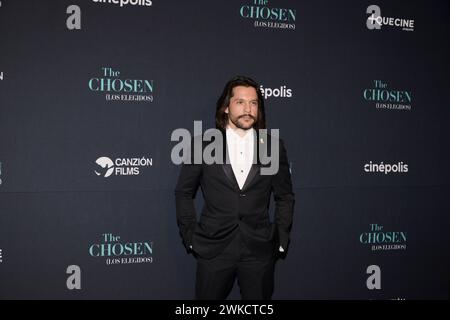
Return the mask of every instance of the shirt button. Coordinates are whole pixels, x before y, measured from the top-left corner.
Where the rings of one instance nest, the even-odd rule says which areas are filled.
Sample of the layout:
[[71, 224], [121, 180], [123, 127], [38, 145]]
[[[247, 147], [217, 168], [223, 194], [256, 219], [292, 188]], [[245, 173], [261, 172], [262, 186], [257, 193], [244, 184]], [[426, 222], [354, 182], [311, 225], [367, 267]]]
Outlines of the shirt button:
[[241, 197], [245, 197], [247, 195], [245, 194], [240, 194]]

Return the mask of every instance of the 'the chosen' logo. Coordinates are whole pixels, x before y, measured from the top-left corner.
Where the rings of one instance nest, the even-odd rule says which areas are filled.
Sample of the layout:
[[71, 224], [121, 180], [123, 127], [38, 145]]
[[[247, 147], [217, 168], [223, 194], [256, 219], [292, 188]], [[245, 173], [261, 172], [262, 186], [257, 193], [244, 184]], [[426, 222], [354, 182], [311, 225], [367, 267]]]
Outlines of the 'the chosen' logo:
[[154, 80], [129, 78], [128, 77], [124, 78], [122, 71], [109, 67], [102, 67], [101, 72], [99, 76], [90, 78], [88, 82], [88, 87], [90, 91], [97, 93], [104, 94], [106, 101], [139, 102], [153, 102], [154, 96]]

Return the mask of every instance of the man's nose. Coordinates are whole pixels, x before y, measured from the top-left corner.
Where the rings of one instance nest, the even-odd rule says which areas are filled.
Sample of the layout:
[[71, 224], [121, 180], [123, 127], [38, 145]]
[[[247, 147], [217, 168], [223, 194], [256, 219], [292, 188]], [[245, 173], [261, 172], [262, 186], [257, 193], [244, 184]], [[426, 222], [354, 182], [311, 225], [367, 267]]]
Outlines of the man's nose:
[[249, 102], [245, 102], [244, 105], [244, 111], [247, 113], [249, 113], [251, 109], [250, 107], [250, 103]]

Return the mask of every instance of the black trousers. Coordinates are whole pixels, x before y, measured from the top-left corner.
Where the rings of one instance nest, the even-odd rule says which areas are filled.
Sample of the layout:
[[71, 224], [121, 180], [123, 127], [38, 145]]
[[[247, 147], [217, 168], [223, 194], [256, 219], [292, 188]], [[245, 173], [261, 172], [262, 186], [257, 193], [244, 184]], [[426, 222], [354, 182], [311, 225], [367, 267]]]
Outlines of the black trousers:
[[275, 259], [271, 258], [267, 260], [258, 260], [246, 246], [239, 232], [237, 235], [221, 254], [212, 259], [203, 259], [197, 256], [196, 287], [196, 299], [205, 300], [223, 300], [227, 298], [232, 289], [236, 278], [240, 289], [242, 300], [270, 300], [273, 293], [274, 283], [274, 271]]

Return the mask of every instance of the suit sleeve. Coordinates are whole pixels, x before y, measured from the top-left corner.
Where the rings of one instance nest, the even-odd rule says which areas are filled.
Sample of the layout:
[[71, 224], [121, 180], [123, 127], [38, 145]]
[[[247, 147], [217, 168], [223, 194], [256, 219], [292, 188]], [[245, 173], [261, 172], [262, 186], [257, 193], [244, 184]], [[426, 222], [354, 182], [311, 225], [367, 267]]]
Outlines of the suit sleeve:
[[275, 223], [277, 228], [279, 244], [286, 252], [287, 250], [289, 242], [289, 237], [292, 225], [295, 199], [295, 196], [292, 189], [292, 184], [287, 153], [282, 140], [279, 139], [280, 145], [279, 169], [273, 178], [272, 189], [274, 195], [275, 205]]
[[183, 164], [181, 170], [175, 190], [177, 224], [185, 247], [189, 251], [192, 244], [192, 238], [197, 222], [196, 213], [194, 203], [194, 199], [199, 186], [202, 173], [202, 164]]

